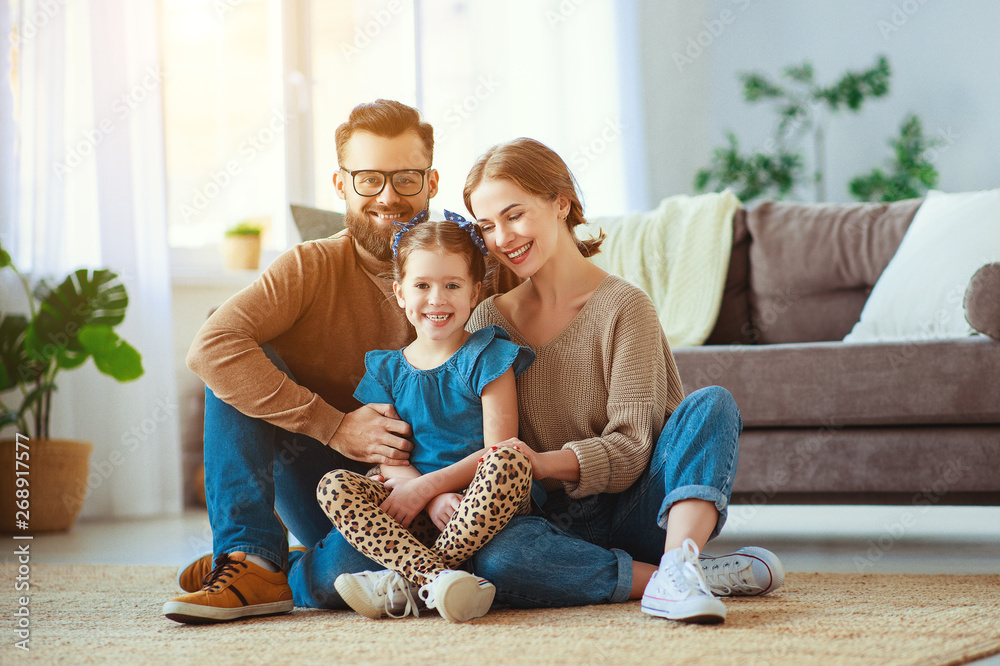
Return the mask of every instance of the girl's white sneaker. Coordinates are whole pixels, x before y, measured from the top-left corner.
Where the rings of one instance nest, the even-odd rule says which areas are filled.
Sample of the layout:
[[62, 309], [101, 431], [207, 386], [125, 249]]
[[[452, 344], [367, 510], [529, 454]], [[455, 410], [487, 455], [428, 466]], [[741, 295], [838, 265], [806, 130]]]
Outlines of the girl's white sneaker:
[[419, 589], [419, 596], [426, 604], [427, 608], [434, 608], [446, 619], [451, 622], [462, 622], [485, 615], [491, 607], [496, 590], [492, 583], [483, 578], [475, 576], [465, 571], [453, 570], [445, 570]]

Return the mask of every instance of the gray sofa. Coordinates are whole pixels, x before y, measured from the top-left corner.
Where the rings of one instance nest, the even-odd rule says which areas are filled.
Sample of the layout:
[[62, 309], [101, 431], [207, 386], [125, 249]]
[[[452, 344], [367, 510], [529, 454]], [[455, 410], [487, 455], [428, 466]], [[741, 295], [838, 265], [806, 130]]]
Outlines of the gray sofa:
[[[889, 204], [810, 205], [767, 202], [735, 214], [733, 248], [722, 306], [715, 328], [705, 346], [673, 350], [686, 393], [708, 385], [722, 385], [733, 393], [744, 421], [733, 499], [753, 503], [801, 503], [1000, 504], [1000, 342], [981, 335], [947, 341], [862, 344], [840, 342], [858, 320], [868, 294], [896, 250], [921, 201], [911, 200]], [[1000, 302], [998, 289], [980, 300]]]
[[[889, 204], [810, 205], [768, 201], [736, 212], [733, 222], [733, 247], [720, 314], [706, 345], [673, 350], [686, 392], [710, 385], [722, 385], [733, 393], [745, 422], [733, 499], [756, 504], [770, 502], [949, 504], [975, 503], [1000, 504], [1000, 344], [985, 336], [950, 341], [895, 344], [847, 344], [840, 342], [857, 321], [871, 288], [893, 256], [921, 201], [913, 200]], [[343, 227], [343, 215], [301, 206], [291, 208], [303, 240], [331, 235]], [[978, 301], [1000, 305], [1000, 271], [995, 271]], [[1000, 326], [992, 310], [985, 316], [994, 335]]]

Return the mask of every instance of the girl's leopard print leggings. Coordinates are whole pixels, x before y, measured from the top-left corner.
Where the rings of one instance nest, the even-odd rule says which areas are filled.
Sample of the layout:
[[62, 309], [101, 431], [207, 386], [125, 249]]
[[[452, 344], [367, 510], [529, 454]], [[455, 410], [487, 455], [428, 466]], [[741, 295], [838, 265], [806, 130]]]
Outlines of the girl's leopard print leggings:
[[407, 530], [379, 507], [390, 492], [382, 483], [348, 470], [335, 470], [326, 474], [319, 483], [317, 493], [320, 505], [349, 543], [366, 556], [399, 573], [415, 585], [422, 585], [441, 571], [457, 568], [483, 546], [516, 515], [530, 515], [531, 467], [527, 457], [519, 450], [508, 447], [501, 447], [486, 452], [462, 501], [443, 531], [439, 533], [425, 512], [421, 512]]

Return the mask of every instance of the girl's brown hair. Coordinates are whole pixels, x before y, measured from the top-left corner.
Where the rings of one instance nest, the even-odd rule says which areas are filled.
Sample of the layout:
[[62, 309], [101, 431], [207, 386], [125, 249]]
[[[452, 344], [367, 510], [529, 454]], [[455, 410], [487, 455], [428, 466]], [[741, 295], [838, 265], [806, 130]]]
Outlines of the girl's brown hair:
[[395, 281], [402, 282], [405, 272], [406, 261], [413, 250], [425, 250], [455, 254], [465, 258], [474, 284], [483, 282], [486, 272], [485, 258], [468, 232], [454, 222], [446, 220], [438, 221], [428, 220], [417, 224], [399, 236], [393, 263], [393, 276]]
[[[492, 147], [476, 161], [467, 177], [463, 194], [464, 202], [468, 210], [475, 215], [471, 205], [471, 196], [484, 179], [507, 179], [531, 194], [552, 202], [561, 195], [570, 202], [570, 210], [565, 222], [572, 233], [576, 226], [586, 223], [576, 181], [564, 161], [554, 151], [538, 141], [528, 138], [520, 138]], [[576, 239], [577, 247], [586, 258], [598, 253], [605, 236], [602, 230], [596, 238], [584, 240]]]

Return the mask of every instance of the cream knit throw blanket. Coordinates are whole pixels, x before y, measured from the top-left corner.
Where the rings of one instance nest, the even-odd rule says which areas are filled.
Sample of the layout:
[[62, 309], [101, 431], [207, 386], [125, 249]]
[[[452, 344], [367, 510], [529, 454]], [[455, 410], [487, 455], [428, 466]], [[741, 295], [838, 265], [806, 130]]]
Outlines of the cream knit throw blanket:
[[602, 228], [608, 235], [599, 252], [593, 259], [595, 264], [636, 284], [651, 297], [671, 348], [701, 345], [710, 335], [719, 313], [732, 247], [732, 219], [741, 202], [727, 189], [723, 192], [694, 196], [679, 195], [664, 199], [654, 211], [620, 216], [589, 219], [591, 229]]

